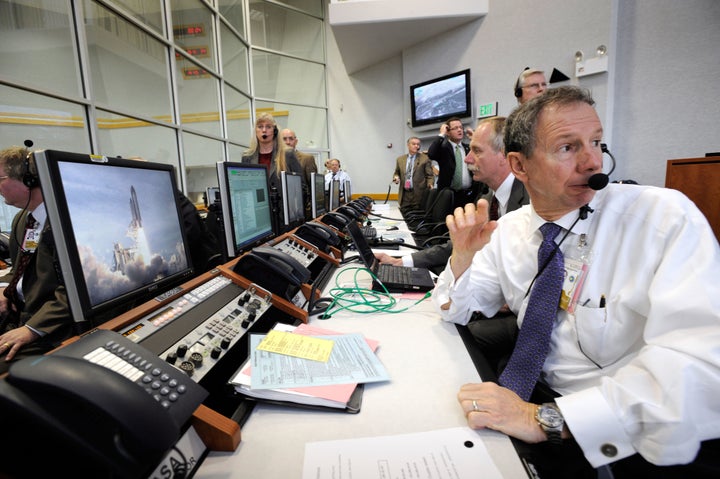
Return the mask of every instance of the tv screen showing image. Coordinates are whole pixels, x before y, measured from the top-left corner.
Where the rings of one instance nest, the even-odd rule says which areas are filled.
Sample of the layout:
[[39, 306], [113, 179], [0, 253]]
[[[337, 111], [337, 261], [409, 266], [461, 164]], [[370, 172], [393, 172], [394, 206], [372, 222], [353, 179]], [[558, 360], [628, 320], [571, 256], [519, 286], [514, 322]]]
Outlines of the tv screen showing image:
[[471, 93], [470, 70], [466, 69], [455, 73], [450, 74], [410, 86], [410, 91], [412, 126], [415, 127], [443, 122], [452, 117], [466, 118], [472, 116], [471, 107]]
[[244, 163], [225, 162], [221, 161], [217, 163], [218, 182], [220, 190], [221, 206], [225, 236], [226, 252], [229, 258], [235, 257], [248, 250], [267, 241], [274, 236], [268, 181], [268, 170], [264, 165]]
[[45, 150], [34, 153], [47, 211], [65, 284], [71, 309], [76, 321], [92, 321], [102, 312], [114, 306], [140, 298], [147, 300], [191, 277], [193, 273], [186, 243], [182, 217], [178, 206], [174, 167], [170, 165], [117, 158]]

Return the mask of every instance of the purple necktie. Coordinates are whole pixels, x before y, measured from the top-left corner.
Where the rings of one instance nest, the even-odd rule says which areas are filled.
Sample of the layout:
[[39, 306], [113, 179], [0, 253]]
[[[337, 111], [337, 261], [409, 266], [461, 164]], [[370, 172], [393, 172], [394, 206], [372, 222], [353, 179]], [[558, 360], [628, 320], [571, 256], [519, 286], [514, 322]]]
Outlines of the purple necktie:
[[562, 228], [554, 223], [546, 223], [539, 228], [544, 237], [538, 252], [538, 263], [540, 272], [535, 281], [524, 317], [512, 355], [499, 379], [500, 384], [514, 391], [525, 401], [529, 399], [542, 370], [549, 348], [550, 339], [559, 304], [564, 276], [564, 261], [562, 253], [556, 246], [554, 240]]

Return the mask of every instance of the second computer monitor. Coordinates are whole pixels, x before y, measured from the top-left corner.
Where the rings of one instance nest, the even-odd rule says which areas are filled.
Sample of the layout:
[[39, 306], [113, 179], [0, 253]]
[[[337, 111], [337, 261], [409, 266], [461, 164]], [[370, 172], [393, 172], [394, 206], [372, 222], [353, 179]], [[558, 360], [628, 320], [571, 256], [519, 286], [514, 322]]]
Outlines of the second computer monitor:
[[329, 188], [329, 199], [328, 210], [330, 211], [334, 210], [340, 206], [340, 184], [341, 184], [339, 180], [331, 180]]
[[311, 206], [312, 210], [312, 217], [316, 218], [326, 213], [327, 211], [325, 199], [324, 184], [324, 175], [312, 171], [311, 176], [311, 192], [312, 202]]
[[305, 219], [302, 182], [302, 176], [297, 173], [286, 171], [281, 172], [282, 197], [284, 224], [287, 230], [292, 229], [304, 223]]
[[268, 172], [265, 166], [256, 164], [227, 162], [219, 161], [217, 165], [227, 256], [232, 258], [270, 239], [274, 234], [268, 184]]

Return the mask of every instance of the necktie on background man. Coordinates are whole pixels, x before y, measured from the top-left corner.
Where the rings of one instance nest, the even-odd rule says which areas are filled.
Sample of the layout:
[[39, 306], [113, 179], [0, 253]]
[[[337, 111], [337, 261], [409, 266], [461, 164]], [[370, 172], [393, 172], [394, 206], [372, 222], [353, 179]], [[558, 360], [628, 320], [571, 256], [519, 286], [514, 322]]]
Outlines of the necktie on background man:
[[[9, 308], [9, 312], [13, 310], [18, 311], [22, 308], [22, 302], [17, 291], [17, 286], [19, 281], [22, 277], [27, 266], [34, 253], [35, 249], [34, 247], [31, 251], [23, 249], [16, 265], [14, 265], [13, 277], [4, 290], [4, 295], [16, 308]], [[28, 231], [34, 230], [37, 226], [37, 222], [31, 214], [28, 214], [26, 221], [25, 232], [22, 238], [27, 238]], [[25, 247], [25, 239], [23, 242], [23, 247]]]
[[451, 188], [456, 191], [462, 189], [462, 170], [464, 166], [463, 156], [460, 145], [455, 145], [455, 168], [451, 184]]
[[493, 197], [490, 203], [489, 212], [489, 219], [495, 221], [499, 219], [499, 202], [496, 196], [494, 194]]
[[545, 223], [539, 228], [543, 235], [543, 240], [538, 251], [538, 266], [540, 272], [535, 281], [514, 349], [506, 367], [499, 378], [499, 383], [515, 392], [525, 401], [529, 399], [542, 370], [549, 348], [550, 339], [558, 308], [564, 277], [564, 260], [562, 252], [556, 248], [554, 240], [562, 228], [554, 223]]
[[406, 163], [405, 187], [406, 190], [410, 190], [413, 186], [412, 179], [413, 170], [414, 156], [408, 156]]

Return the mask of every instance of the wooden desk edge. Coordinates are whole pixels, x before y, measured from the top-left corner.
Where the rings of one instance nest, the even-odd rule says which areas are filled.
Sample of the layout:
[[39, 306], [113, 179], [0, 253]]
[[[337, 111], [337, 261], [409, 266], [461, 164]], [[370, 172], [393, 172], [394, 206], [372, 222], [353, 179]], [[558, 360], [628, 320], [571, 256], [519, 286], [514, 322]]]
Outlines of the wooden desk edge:
[[193, 415], [192, 424], [198, 434], [207, 448], [212, 451], [226, 451], [230, 452], [236, 450], [241, 440], [241, 429], [238, 423], [201, 404]]

